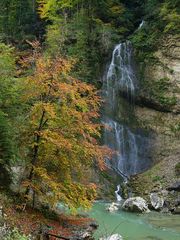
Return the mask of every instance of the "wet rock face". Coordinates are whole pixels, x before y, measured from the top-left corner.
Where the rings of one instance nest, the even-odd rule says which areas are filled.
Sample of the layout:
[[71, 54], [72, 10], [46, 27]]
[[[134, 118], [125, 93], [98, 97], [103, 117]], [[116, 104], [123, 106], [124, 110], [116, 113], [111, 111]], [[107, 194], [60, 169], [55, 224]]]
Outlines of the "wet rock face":
[[132, 212], [140, 213], [149, 212], [148, 206], [146, 201], [143, 198], [139, 197], [132, 197], [134, 198], [130, 198], [125, 201], [122, 207], [124, 210]]
[[154, 194], [151, 198], [156, 198], [155, 203], [151, 204], [150, 194], [154, 192], [161, 192], [162, 189], [167, 189], [169, 193], [167, 198], [164, 198], [170, 211], [175, 207], [174, 201], [178, 198], [178, 194], [180, 191], [180, 185], [179, 181], [180, 173], [180, 157], [179, 138], [180, 134], [179, 127], [180, 99], [180, 46], [178, 38], [175, 36], [167, 36], [166, 39], [161, 40], [158, 51], [154, 53], [156, 61], [146, 62], [139, 66], [140, 69], [139, 74], [140, 75], [139, 82], [140, 86], [139, 93], [139, 101], [135, 108], [135, 116], [138, 122], [152, 133], [153, 137], [151, 143], [152, 150], [151, 153], [152, 167], [147, 171], [137, 175], [133, 181], [132, 188], [136, 196], [140, 196], [147, 200], [150, 205], [155, 209], [161, 208], [160, 204], [159, 193], [157, 198]]

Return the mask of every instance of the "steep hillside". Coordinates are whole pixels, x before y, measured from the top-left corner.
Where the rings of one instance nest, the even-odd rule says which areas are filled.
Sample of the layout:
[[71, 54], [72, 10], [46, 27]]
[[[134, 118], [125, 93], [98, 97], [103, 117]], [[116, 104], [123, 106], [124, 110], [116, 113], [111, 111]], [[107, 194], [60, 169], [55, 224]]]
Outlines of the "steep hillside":
[[[135, 116], [139, 123], [139, 125], [151, 132], [153, 136], [152, 145], [152, 152], [153, 166], [150, 170], [135, 177], [132, 184], [136, 194], [144, 196], [148, 196], [149, 192], [156, 191], [167, 188], [179, 180], [180, 149], [180, 65], [180, 47], [179, 40], [180, 36], [177, 27], [179, 23], [175, 23], [179, 17], [178, 0], [171, 4], [166, 1], [166, 3], [159, 5], [159, 14], [157, 9], [150, 14], [151, 18], [146, 14], [147, 20], [141, 30], [132, 36], [132, 40], [134, 43], [135, 52], [134, 53], [136, 60], [139, 83], [139, 92], [136, 101]], [[168, 16], [163, 14], [167, 13], [167, 9], [169, 9]], [[158, 23], [160, 27], [156, 27]], [[177, 198], [176, 194], [173, 198]]]

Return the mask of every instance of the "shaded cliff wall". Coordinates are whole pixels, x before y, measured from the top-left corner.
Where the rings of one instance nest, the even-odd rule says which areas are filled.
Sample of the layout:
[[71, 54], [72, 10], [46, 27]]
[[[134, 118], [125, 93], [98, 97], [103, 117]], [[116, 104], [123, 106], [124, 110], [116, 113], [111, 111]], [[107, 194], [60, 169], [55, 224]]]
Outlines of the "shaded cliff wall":
[[[143, 195], [147, 192], [154, 190], [158, 186], [164, 188], [168, 187], [171, 184], [179, 179], [178, 167], [180, 163], [180, 87], [180, 44], [178, 35], [168, 35], [162, 39], [161, 43], [158, 48], [158, 50], [153, 53], [153, 57], [149, 62], [139, 65], [139, 83], [140, 85], [139, 94], [136, 100], [137, 105], [136, 106], [135, 113], [137, 120], [141, 126], [152, 132], [154, 136], [154, 141], [151, 142], [153, 150], [152, 155], [154, 166], [146, 172], [135, 177], [133, 187], [136, 194]], [[142, 180], [144, 184], [139, 184]]]

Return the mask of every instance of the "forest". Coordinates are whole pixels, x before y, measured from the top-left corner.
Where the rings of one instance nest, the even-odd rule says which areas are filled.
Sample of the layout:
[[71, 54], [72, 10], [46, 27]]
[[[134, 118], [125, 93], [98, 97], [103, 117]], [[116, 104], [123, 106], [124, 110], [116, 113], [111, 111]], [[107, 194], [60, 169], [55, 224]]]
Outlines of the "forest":
[[[105, 113], [106, 99], [104, 101], [104, 78], [114, 47], [118, 44], [128, 41], [132, 43], [136, 71], [139, 79], [137, 85], [137, 96], [133, 97], [138, 109], [126, 98], [129, 93], [129, 86], [126, 94], [123, 84], [115, 95], [118, 99], [114, 106], [117, 111], [108, 113], [116, 117], [112, 118], [123, 125], [126, 132], [123, 136], [118, 132], [119, 136], [124, 139], [129, 136], [131, 143], [132, 135], [126, 127], [131, 128], [134, 135], [143, 128], [143, 134], [163, 136], [168, 131], [167, 147], [172, 140], [177, 148], [173, 153], [178, 152], [179, 117], [178, 78], [171, 82], [171, 75], [175, 76], [179, 66], [178, 44], [180, 24], [180, 0], [29, 0], [0, 0], [0, 7], [0, 236], [1, 240], [57, 239], [43, 234], [33, 235], [28, 227], [38, 220], [42, 223], [46, 222], [55, 228], [50, 233], [70, 239], [95, 239], [93, 238], [68, 238], [68, 234], [58, 229], [63, 226], [62, 222], [88, 222], [87, 218], [83, 219], [78, 217], [78, 209], [89, 210], [93, 205], [95, 200], [113, 199], [117, 184], [121, 181], [122, 195], [126, 200], [128, 188], [136, 187], [137, 178], [134, 183], [129, 182], [127, 187], [123, 181], [124, 176], [131, 180], [131, 176], [145, 171], [162, 161], [157, 157], [151, 157], [153, 163], [132, 173], [126, 169], [108, 165], [117, 153], [117, 147], [113, 148], [109, 141], [113, 141], [112, 137], [107, 137], [108, 141], [104, 141], [106, 134], [112, 126], [103, 117]], [[64, 216], [59, 220], [56, 209], [59, 202], [71, 212], [68, 221]], [[170, 184], [169, 178], [165, 183], [158, 172], [151, 176], [152, 183], [157, 185]], [[151, 113], [139, 113], [142, 106], [148, 109], [154, 109], [160, 113], [154, 120], [150, 119]], [[163, 52], [162, 65], [158, 53], [161, 46], [166, 48], [173, 46], [178, 47], [167, 54]], [[170, 179], [179, 179], [180, 162], [172, 159], [175, 174]], [[5, 235], [1, 229], [3, 214], [3, 210], [6, 214], [8, 230]], [[157, 74], [152, 66], [163, 66], [164, 72], [168, 71], [167, 75]], [[159, 129], [154, 122], [158, 121], [163, 130], [159, 134]], [[94, 238], [97, 239], [117, 240], [122, 238]], [[143, 186], [136, 189], [140, 197]], [[171, 63], [176, 60], [176, 67], [174, 71]], [[117, 64], [115, 51], [113, 66]], [[131, 151], [131, 145], [128, 145], [127, 153]], [[129, 60], [125, 59], [123, 65], [127, 65]], [[131, 46], [127, 45], [127, 51], [131, 51]], [[163, 61], [169, 53], [171, 57]], [[125, 151], [120, 149], [120, 156]], [[168, 39], [168, 44], [163, 42]], [[117, 66], [114, 71], [119, 71]], [[152, 142], [148, 145], [155, 146]], [[130, 169], [129, 163], [125, 164]], [[117, 127], [114, 131], [120, 131]], [[136, 158], [133, 151], [133, 159]], [[172, 237], [168, 240], [177, 239]], [[143, 155], [139, 152], [137, 156]], [[110, 97], [112, 102], [114, 98]]]

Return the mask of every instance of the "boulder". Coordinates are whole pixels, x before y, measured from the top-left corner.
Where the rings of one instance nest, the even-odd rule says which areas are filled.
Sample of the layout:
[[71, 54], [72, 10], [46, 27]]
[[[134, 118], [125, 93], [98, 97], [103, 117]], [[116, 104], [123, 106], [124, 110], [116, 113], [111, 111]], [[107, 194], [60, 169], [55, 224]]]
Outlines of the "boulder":
[[75, 239], [79, 240], [77, 239], [86, 240], [91, 240], [95, 239], [93, 237], [94, 232], [96, 231], [98, 227], [97, 223], [93, 221], [93, 222], [88, 223], [87, 226], [82, 227], [82, 229], [79, 229], [73, 233], [75, 234], [69, 239], [75, 240]]
[[148, 208], [147, 202], [142, 198], [140, 197], [133, 197], [128, 199], [124, 202], [124, 203], [122, 207], [124, 210], [132, 212], [141, 213], [146, 212], [150, 212]]
[[19, 192], [20, 190], [20, 184], [25, 176], [25, 167], [23, 166], [14, 166], [12, 167], [11, 168], [11, 175], [12, 181], [10, 187], [10, 189], [14, 192]]
[[166, 207], [162, 209], [161, 212], [162, 213], [166, 214], [169, 213], [170, 213], [170, 212], [169, 208]]
[[180, 192], [180, 181], [175, 182], [172, 186], [171, 186], [167, 188], [167, 190], [172, 191], [176, 191]]
[[161, 193], [163, 197], [167, 197], [169, 193], [168, 191], [163, 189], [161, 192]]
[[98, 240], [123, 240], [122, 236], [118, 234], [114, 234], [106, 238], [101, 238]]
[[175, 214], [180, 214], [180, 206], [177, 206], [172, 213]]
[[110, 212], [114, 212], [119, 210], [120, 204], [114, 202], [110, 204], [106, 209], [106, 210]]
[[180, 196], [177, 196], [179, 197], [175, 199], [175, 203], [174, 201], [176, 207], [179, 206], [180, 206]]
[[158, 193], [153, 192], [153, 193], [150, 194], [150, 199], [152, 208], [156, 210], [161, 210], [163, 208], [164, 204], [164, 199], [162, 195]]

